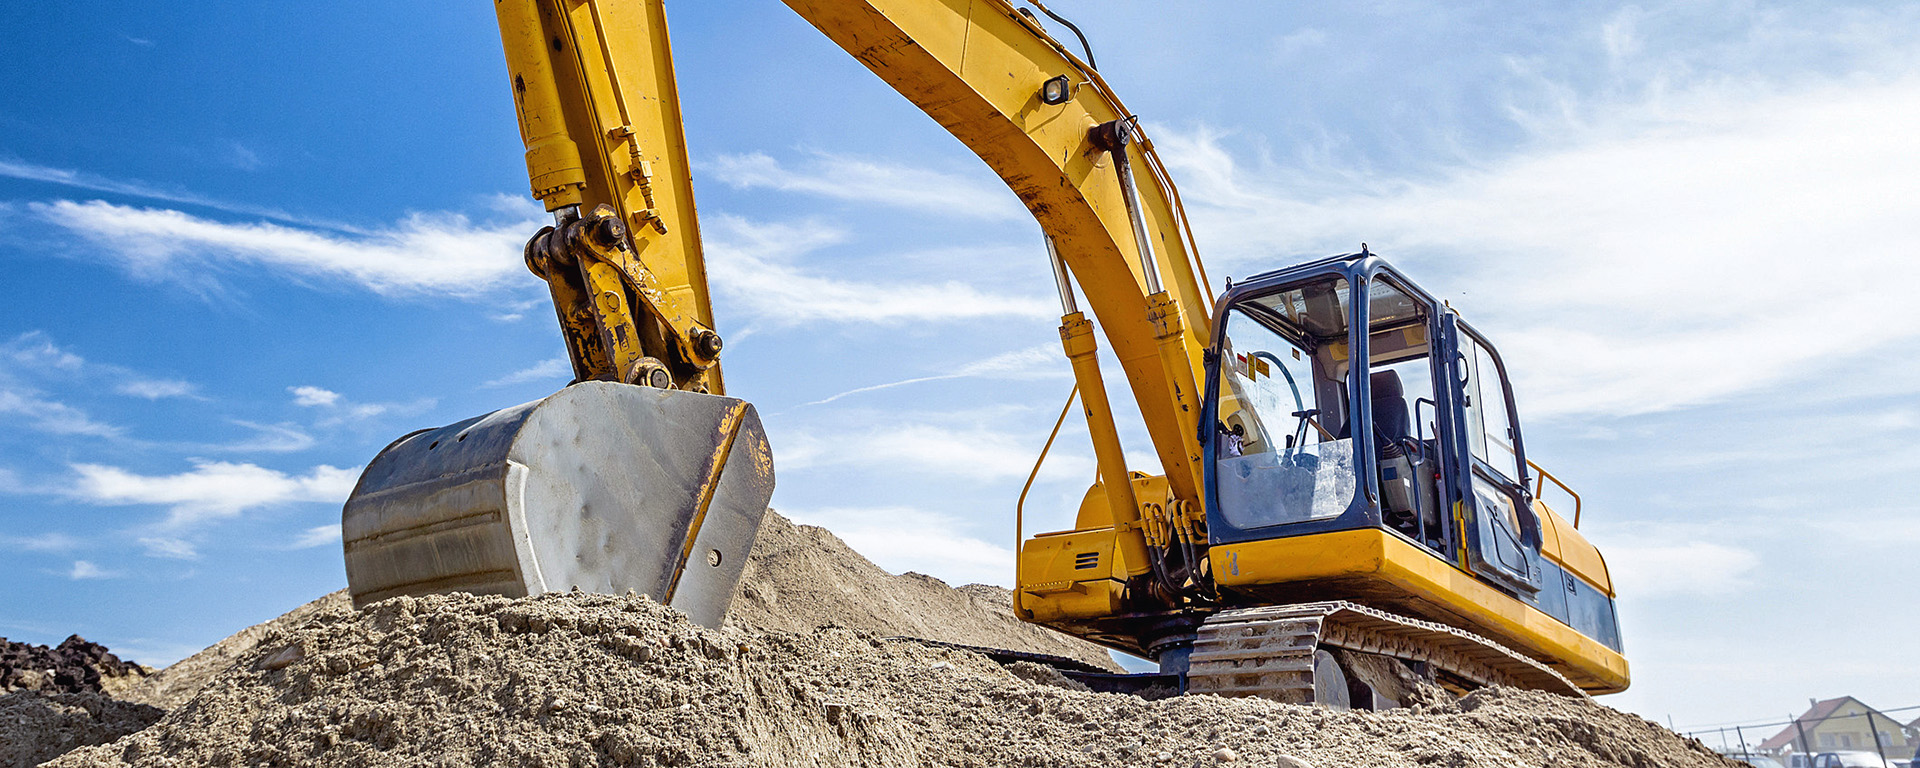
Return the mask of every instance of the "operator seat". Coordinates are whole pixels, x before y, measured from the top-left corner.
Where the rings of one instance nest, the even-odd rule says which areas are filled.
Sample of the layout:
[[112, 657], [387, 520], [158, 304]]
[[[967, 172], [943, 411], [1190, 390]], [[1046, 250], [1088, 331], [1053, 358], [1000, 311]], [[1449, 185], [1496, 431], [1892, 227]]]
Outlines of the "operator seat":
[[1411, 437], [1410, 417], [1404, 397], [1404, 390], [1397, 372], [1392, 369], [1371, 373], [1369, 383], [1372, 416], [1378, 442], [1378, 456], [1383, 459], [1404, 456], [1404, 450], [1399, 441]]

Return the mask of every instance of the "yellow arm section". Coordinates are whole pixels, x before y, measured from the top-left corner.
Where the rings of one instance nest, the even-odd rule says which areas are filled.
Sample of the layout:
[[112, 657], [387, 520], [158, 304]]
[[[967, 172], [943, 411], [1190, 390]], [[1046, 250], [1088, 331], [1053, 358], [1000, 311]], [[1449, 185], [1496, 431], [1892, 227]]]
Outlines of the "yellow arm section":
[[715, 334], [663, 6], [660, 0], [497, 0], [496, 9], [523, 137], [533, 196], [556, 214], [556, 230], [538, 234], [528, 248], [529, 268], [549, 281], [578, 378], [616, 380], [720, 393], [719, 340]]
[[[784, 0], [793, 9], [944, 127], [985, 161], [1026, 204], [1076, 278], [1124, 369], [1176, 498], [1199, 503], [1198, 374], [1209, 334], [1211, 294], [1200, 278], [1173, 188], [1135, 124], [1134, 140], [1122, 148], [1137, 184], [1141, 225], [1149, 249], [1142, 249], [1126, 204], [1113, 152], [1096, 145], [1089, 135], [1096, 127], [1132, 117], [1100, 77], [1004, 0]], [[1060, 75], [1069, 79], [1070, 96], [1063, 104], [1043, 103], [1042, 84]], [[1164, 290], [1149, 289], [1154, 274]]]

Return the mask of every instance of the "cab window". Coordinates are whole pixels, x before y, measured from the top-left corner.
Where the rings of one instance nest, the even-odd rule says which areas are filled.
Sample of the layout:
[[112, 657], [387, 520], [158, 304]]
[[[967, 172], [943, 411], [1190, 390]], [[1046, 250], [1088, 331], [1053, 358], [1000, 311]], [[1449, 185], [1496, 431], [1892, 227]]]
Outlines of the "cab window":
[[1225, 337], [1220, 350], [1215, 431], [1215, 487], [1221, 512], [1232, 526], [1246, 528], [1335, 517], [1346, 511], [1355, 499], [1357, 480], [1346, 398], [1348, 293], [1345, 279], [1333, 279], [1249, 300], [1226, 312]]

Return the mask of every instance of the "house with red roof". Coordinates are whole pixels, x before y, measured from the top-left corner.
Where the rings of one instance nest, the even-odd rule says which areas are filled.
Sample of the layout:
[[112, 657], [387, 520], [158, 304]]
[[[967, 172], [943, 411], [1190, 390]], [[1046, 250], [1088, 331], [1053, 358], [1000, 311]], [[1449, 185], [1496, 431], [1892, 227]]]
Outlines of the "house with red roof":
[[1869, 752], [1882, 751], [1889, 759], [1905, 759], [1913, 755], [1920, 744], [1915, 737], [1915, 726], [1920, 726], [1920, 720], [1906, 726], [1850, 696], [1824, 700], [1810, 700], [1810, 709], [1761, 744], [1763, 750], [1777, 754], [1792, 752], [1811, 753], [1852, 750]]

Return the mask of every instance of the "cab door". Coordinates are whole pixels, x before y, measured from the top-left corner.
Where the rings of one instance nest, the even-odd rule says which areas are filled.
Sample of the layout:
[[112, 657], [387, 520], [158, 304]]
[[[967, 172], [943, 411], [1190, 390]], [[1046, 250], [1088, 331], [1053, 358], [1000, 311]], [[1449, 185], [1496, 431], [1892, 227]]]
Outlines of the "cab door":
[[1447, 468], [1464, 567], [1488, 580], [1524, 596], [1538, 592], [1542, 582], [1540, 524], [1532, 510], [1526, 484], [1525, 459], [1509, 383], [1497, 353], [1452, 313], [1445, 315], [1442, 340], [1451, 353], [1448, 365], [1451, 455]]

